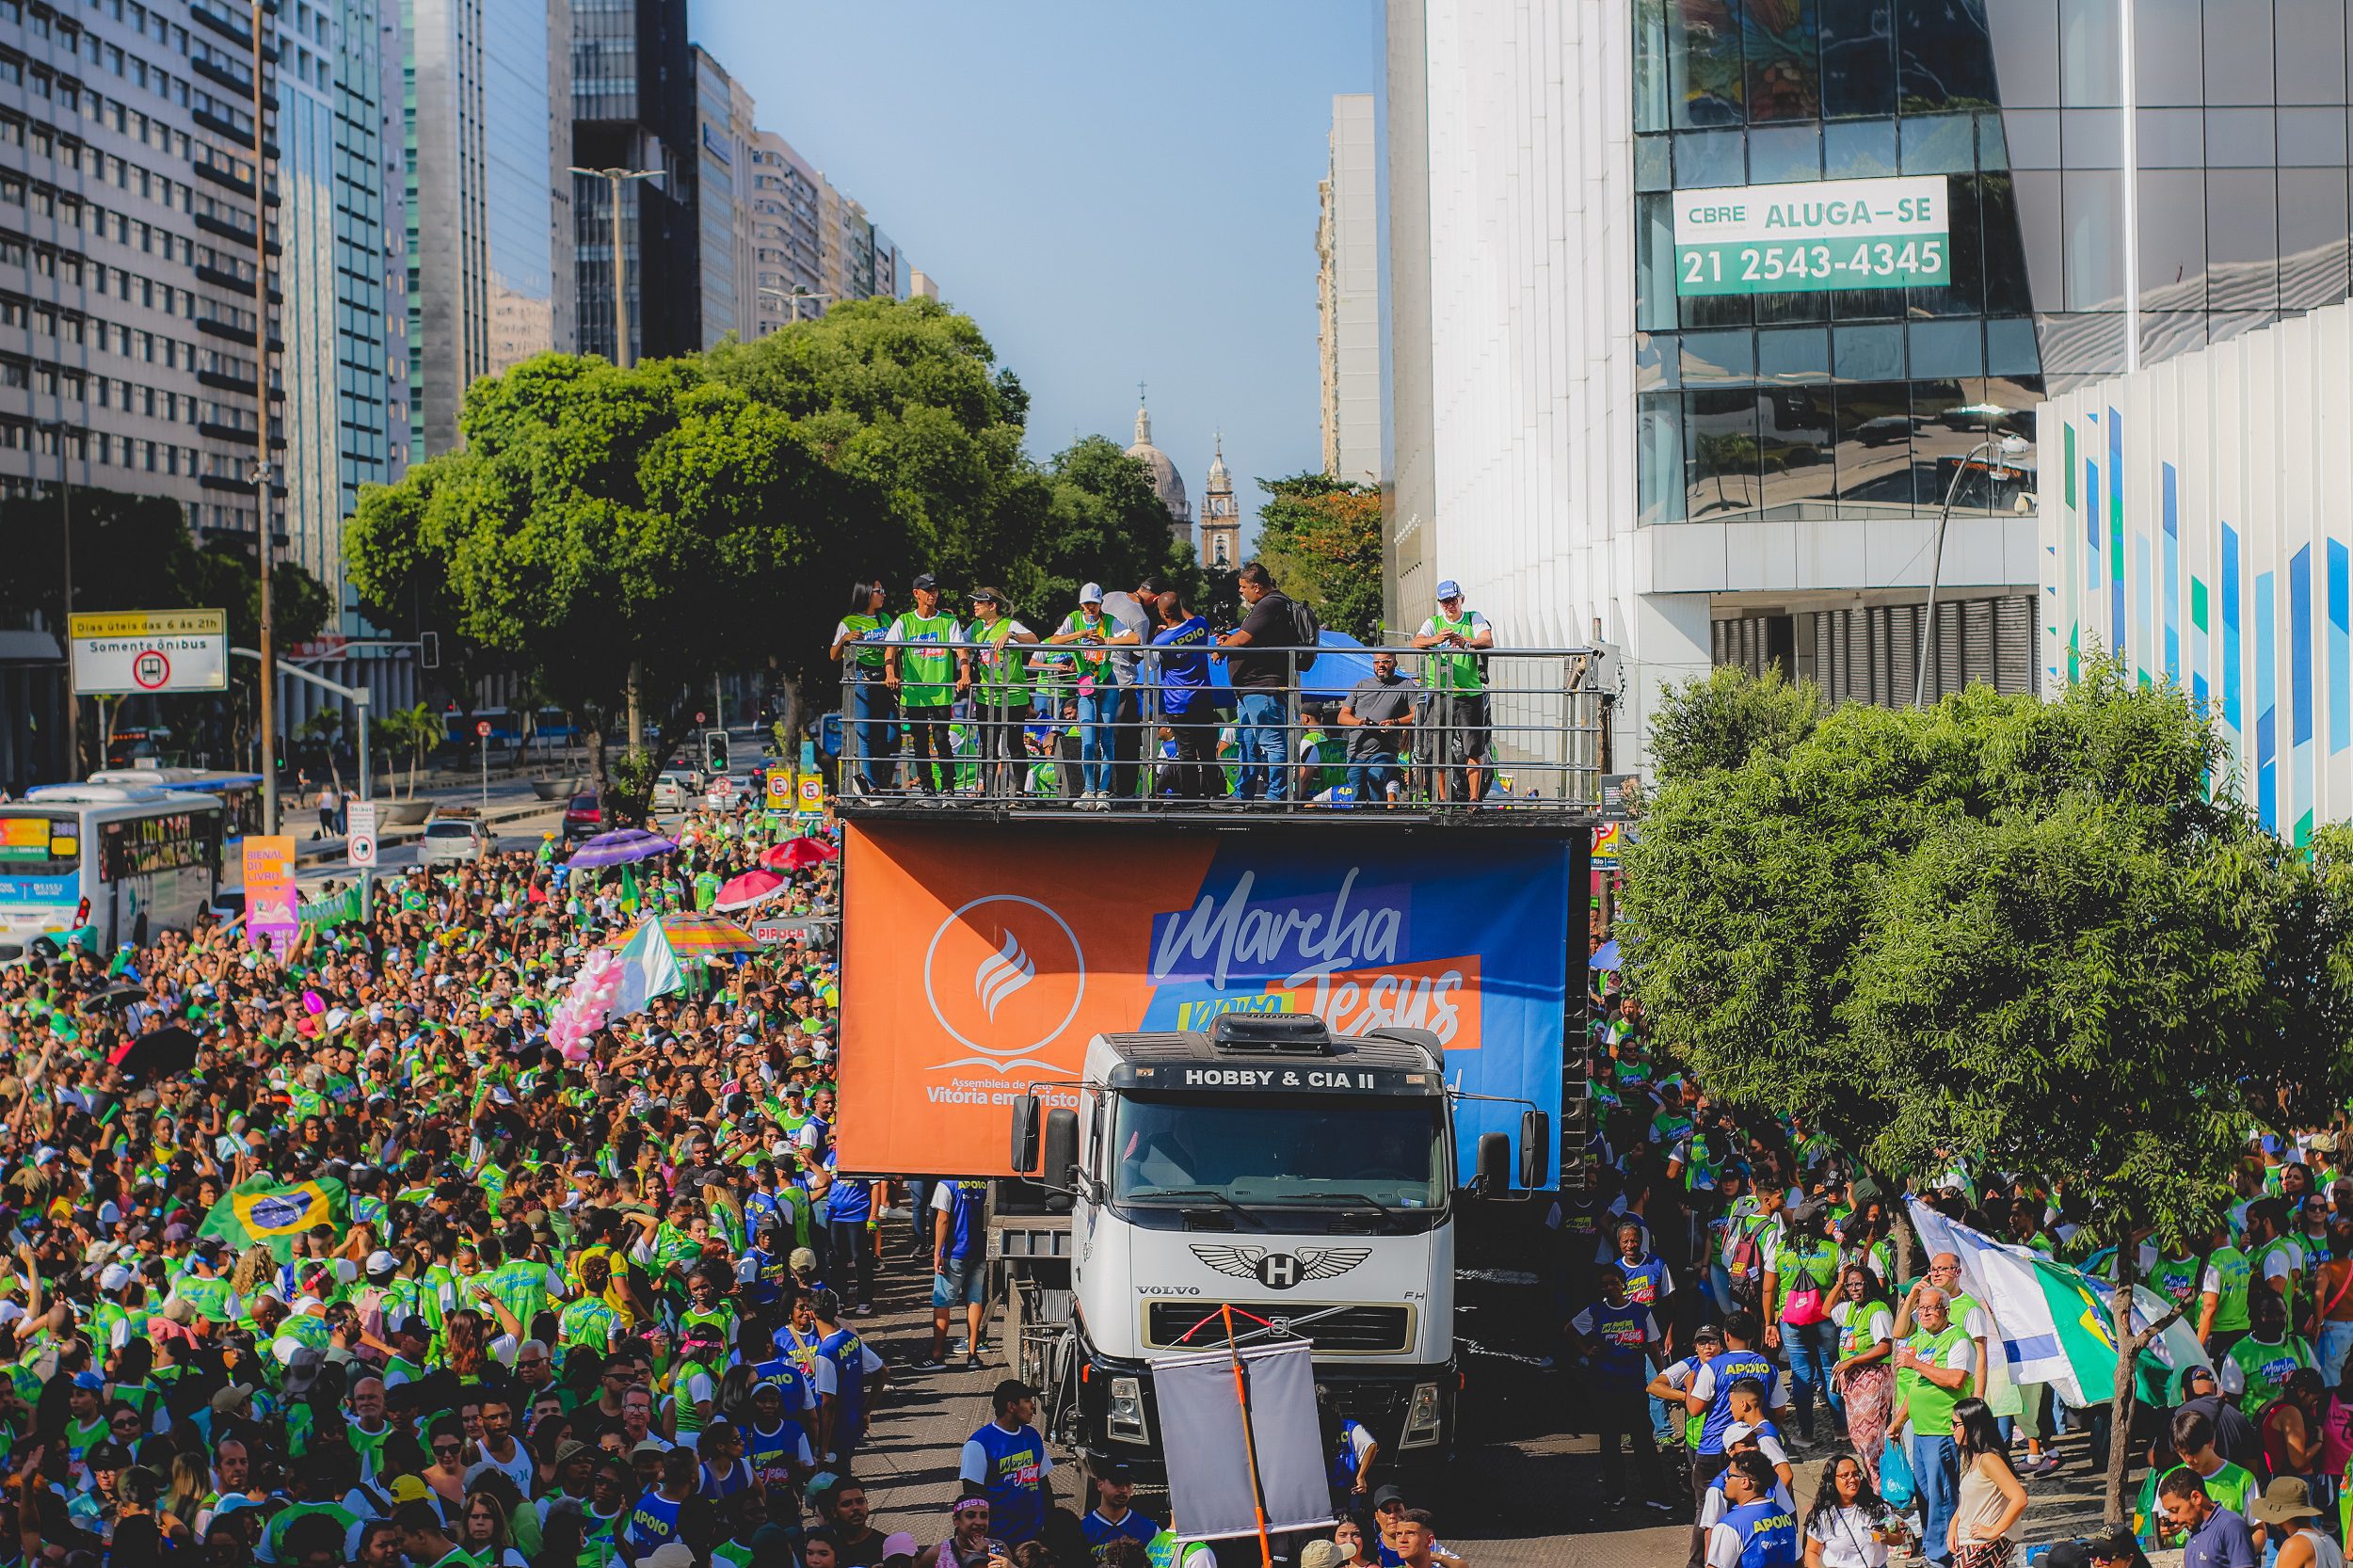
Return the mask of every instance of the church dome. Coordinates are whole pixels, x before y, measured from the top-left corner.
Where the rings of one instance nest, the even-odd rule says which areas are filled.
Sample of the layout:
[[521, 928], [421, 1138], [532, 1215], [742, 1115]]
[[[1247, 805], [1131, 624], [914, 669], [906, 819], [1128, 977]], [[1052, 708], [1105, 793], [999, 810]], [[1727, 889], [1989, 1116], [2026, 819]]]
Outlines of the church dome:
[[1173, 461], [1152, 443], [1149, 412], [1140, 406], [1135, 424], [1135, 440], [1127, 454], [1144, 463], [1147, 470], [1153, 489], [1175, 521], [1190, 521], [1191, 509], [1184, 483]]

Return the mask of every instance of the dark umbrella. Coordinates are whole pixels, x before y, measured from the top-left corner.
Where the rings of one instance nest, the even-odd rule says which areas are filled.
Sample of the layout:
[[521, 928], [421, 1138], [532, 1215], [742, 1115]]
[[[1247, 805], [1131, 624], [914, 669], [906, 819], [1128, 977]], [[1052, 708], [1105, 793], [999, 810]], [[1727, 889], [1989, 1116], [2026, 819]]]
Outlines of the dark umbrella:
[[126, 1007], [147, 997], [148, 993], [145, 987], [122, 982], [88, 996], [86, 1004], [110, 1010]]
[[111, 1053], [110, 1061], [131, 1078], [156, 1077], [186, 1071], [193, 1064], [200, 1047], [196, 1036], [182, 1026], [168, 1026], [138, 1035]]
[[651, 858], [676, 852], [679, 846], [675, 841], [643, 829], [631, 828], [600, 835], [586, 841], [571, 856], [569, 864], [578, 869], [600, 869]]

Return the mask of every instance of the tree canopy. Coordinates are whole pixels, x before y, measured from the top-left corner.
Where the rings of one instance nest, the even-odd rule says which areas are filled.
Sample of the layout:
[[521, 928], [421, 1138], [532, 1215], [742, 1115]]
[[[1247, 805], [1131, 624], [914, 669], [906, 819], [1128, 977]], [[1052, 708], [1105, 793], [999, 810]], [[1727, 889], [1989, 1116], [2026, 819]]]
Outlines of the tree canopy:
[[[2331, 826], [2300, 850], [2262, 830], [2227, 788], [2233, 773], [2206, 717], [2178, 688], [2136, 685], [2119, 666], [2096, 663], [2053, 701], [1973, 688], [1925, 712], [1851, 704], [1823, 715], [1808, 691], [1721, 670], [1673, 692], [1657, 724], [1661, 776], [1623, 861], [1627, 883], [1619, 923], [1629, 973], [1656, 1023], [1709, 1091], [1735, 1104], [1809, 1118], [1881, 1172], [1926, 1178], [1962, 1160], [2047, 1175], [2084, 1208], [2091, 1236], [2120, 1247], [2121, 1286], [2129, 1286], [2137, 1237], [2202, 1243], [2233, 1196], [2229, 1179], [2254, 1129], [2309, 1124], [2343, 1097], [2353, 1028], [2353, 832]], [[2120, 1288], [2116, 1325], [2123, 1368], [2136, 1350]]]
[[1286, 594], [1313, 604], [1323, 626], [1369, 644], [1379, 643], [1382, 632], [1382, 580], [1381, 506], [1377, 488], [1313, 472], [1258, 482], [1267, 498], [1260, 507], [1257, 554]]
[[1141, 465], [1100, 439], [1084, 440], [1042, 467], [1021, 452], [1028, 396], [968, 318], [920, 298], [851, 302], [751, 344], [728, 342], [704, 354], [620, 370], [600, 360], [547, 354], [470, 389], [460, 422], [465, 447], [412, 468], [401, 485], [367, 490], [344, 533], [350, 574], [371, 614], [404, 626], [416, 616], [529, 680], [543, 696], [586, 716], [599, 757], [633, 676], [661, 756], [679, 740], [714, 674], [768, 668], [786, 685], [831, 686], [825, 650], [854, 579], [879, 578], [898, 600], [917, 571], [933, 571], [952, 592], [984, 584], [1004, 588], [1029, 616], [1047, 616], [1072, 603], [1080, 581], [1193, 570], [1174, 543]]

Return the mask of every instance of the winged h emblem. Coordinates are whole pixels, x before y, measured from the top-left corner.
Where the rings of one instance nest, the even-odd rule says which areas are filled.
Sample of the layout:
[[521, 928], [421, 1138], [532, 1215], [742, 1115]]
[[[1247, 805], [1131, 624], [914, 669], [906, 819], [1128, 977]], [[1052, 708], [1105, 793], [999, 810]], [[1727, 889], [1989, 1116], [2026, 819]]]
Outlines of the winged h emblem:
[[1302, 1249], [1295, 1254], [1273, 1252], [1258, 1246], [1193, 1244], [1190, 1249], [1202, 1263], [1221, 1273], [1241, 1278], [1251, 1278], [1272, 1289], [1289, 1289], [1301, 1283], [1335, 1278], [1354, 1269], [1370, 1256], [1370, 1248], [1343, 1248]]

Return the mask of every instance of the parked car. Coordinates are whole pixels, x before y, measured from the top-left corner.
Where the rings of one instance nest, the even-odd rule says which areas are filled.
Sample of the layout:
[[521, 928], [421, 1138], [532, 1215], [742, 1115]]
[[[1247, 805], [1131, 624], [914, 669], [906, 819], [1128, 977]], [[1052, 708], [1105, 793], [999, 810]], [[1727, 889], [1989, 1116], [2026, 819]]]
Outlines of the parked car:
[[668, 769], [658, 775], [651, 792], [650, 804], [655, 809], [686, 810], [700, 792], [698, 780], [693, 772], [682, 769]]
[[427, 865], [469, 862], [495, 852], [497, 847], [496, 835], [484, 824], [474, 817], [436, 817], [424, 826], [421, 846], [421, 860]]
[[599, 797], [593, 793], [581, 793], [571, 797], [565, 809], [563, 819], [563, 835], [566, 842], [593, 837], [602, 830], [602, 816]]

